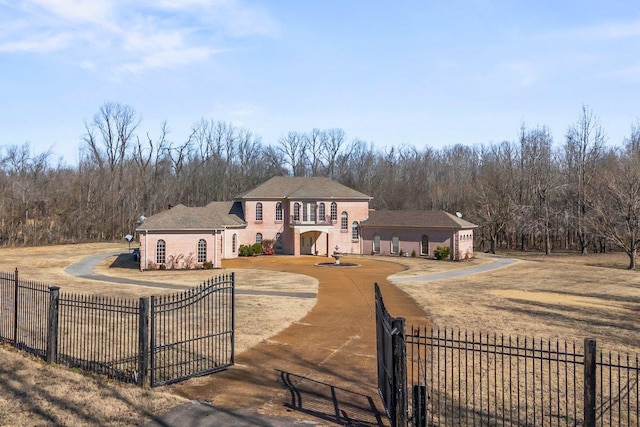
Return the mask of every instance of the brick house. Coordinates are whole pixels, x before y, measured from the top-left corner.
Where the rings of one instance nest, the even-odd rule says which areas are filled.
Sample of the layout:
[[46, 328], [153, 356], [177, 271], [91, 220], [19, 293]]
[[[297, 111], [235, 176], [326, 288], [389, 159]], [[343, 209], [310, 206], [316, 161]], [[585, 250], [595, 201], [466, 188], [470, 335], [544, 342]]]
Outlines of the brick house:
[[[425, 232], [430, 238], [425, 253], [416, 250], [417, 255], [430, 256], [435, 245], [451, 245], [454, 260], [473, 256], [473, 225], [465, 221], [443, 221], [453, 216], [445, 213], [423, 216], [419, 222], [404, 221], [401, 226], [396, 220], [404, 217], [403, 211], [382, 215], [385, 211], [369, 211], [371, 197], [326, 178], [318, 177], [280, 177], [273, 178], [228, 202], [213, 202], [203, 207], [189, 207], [179, 205], [149, 218], [136, 229], [140, 243], [140, 269], [221, 267], [221, 260], [238, 257], [240, 245], [269, 244], [280, 254], [330, 256], [337, 249], [340, 253], [357, 254], [397, 254], [400, 249], [411, 252], [412, 247], [419, 249]], [[428, 220], [437, 220], [435, 227], [429, 228]], [[418, 215], [407, 213], [406, 218]]]
[[397, 255], [405, 254], [426, 257], [433, 257], [434, 250], [442, 246], [451, 248], [451, 260], [458, 260], [473, 258], [473, 236], [474, 230], [477, 226], [455, 215], [442, 211], [395, 210], [371, 210], [368, 218], [360, 224], [364, 254]]

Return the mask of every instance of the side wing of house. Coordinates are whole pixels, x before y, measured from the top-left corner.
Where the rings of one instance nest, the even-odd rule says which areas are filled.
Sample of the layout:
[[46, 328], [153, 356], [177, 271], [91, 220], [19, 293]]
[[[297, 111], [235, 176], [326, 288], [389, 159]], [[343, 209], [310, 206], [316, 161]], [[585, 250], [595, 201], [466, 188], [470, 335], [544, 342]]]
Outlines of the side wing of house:
[[228, 202], [215, 202], [205, 207], [187, 207], [183, 205], [178, 205], [149, 218], [136, 229], [140, 243], [140, 270], [157, 269], [183, 269], [206, 268], [220, 268], [226, 249], [226, 224], [240, 228], [243, 222], [238, 216], [229, 214], [232, 204]]
[[367, 254], [418, 256], [432, 258], [439, 247], [446, 247], [450, 249], [450, 259], [457, 260], [472, 258], [474, 256], [473, 249], [473, 233], [475, 225], [459, 219], [443, 211], [372, 211], [368, 220], [362, 224], [363, 252]]
[[223, 230], [207, 231], [184, 231], [154, 230], [139, 232], [140, 248], [140, 270], [170, 269], [221, 268], [223, 241]]

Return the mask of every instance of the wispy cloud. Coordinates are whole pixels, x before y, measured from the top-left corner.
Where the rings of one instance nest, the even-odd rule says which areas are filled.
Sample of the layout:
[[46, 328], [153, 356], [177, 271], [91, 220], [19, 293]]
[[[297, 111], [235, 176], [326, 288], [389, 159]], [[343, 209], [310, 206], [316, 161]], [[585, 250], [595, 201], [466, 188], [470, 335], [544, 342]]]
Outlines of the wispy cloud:
[[30, 39], [25, 38], [20, 40], [0, 42], [0, 52], [7, 53], [23, 52], [36, 53], [40, 53], [63, 50], [69, 46], [72, 39], [71, 35], [67, 34], [56, 34], [51, 36], [41, 37], [34, 37]]
[[611, 22], [604, 22], [588, 25], [575, 27], [551, 32], [544, 35], [543, 38], [550, 39], [574, 39], [584, 41], [605, 41], [635, 38], [640, 38], [640, 18], [635, 20]]
[[79, 66], [88, 70], [109, 70], [114, 73], [137, 73], [150, 69], [182, 67], [208, 60], [217, 53], [227, 49], [226, 45], [230, 39], [270, 35], [276, 31], [276, 26], [268, 11], [260, 7], [251, 7], [237, 0], [170, 0], [130, 2], [123, 0], [92, 0], [88, 2], [80, 2], [76, 0], [25, 0], [18, 3], [0, 1], [0, 53], [9, 54], [17, 52], [40, 54], [51, 52], [68, 52]]

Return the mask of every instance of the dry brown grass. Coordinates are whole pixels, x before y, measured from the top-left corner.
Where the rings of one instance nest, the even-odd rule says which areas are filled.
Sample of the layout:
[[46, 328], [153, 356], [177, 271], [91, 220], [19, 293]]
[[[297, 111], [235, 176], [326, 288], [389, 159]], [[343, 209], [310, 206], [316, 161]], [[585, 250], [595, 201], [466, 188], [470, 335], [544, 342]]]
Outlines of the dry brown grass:
[[[98, 376], [81, 374], [59, 366], [50, 365], [7, 346], [0, 346], [0, 373], [3, 379], [0, 383], [0, 425], [133, 425], [143, 423], [181, 402], [180, 398], [161, 389], [147, 390], [107, 380]], [[83, 244], [32, 248], [0, 248], [0, 271], [11, 272], [17, 267], [21, 278], [60, 286], [62, 292], [105, 295], [113, 297], [135, 298], [155, 294], [173, 293], [178, 291], [141, 286], [107, 283], [70, 276], [64, 271], [68, 266], [89, 256], [102, 253], [110, 255], [95, 268], [95, 273], [151, 282], [160, 282], [189, 287], [197, 285], [209, 278], [230, 272], [226, 270], [171, 271], [142, 272], [128, 265], [112, 268], [120, 253], [127, 252], [127, 244]], [[239, 353], [274, 335], [305, 315], [315, 304], [315, 298], [245, 295], [239, 294], [236, 298], [236, 351]], [[236, 271], [236, 289], [244, 291], [271, 291], [317, 293], [317, 280], [306, 276], [283, 272], [271, 272], [267, 275], [261, 271], [248, 269]]]
[[[640, 351], [640, 318], [640, 272], [624, 270], [628, 260], [624, 254], [596, 254], [585, 256], [569, 254], [553, 255], [548, 257], [538, 254], [523, 254], [517, 253], [510, 256], [521, 258], [516, 264], [494, 271], [456, 279], [427, 282], [405, 283], [398, 285], [413, 297], [428, 312], [434, 327], [458, 328], [472, 331], [491, 332], [548, 339], [576, 340], [580, 342], [587, 337], [597, 338], [599, 348], [636, 352]], [[488, 260], [484, 255], [478, 255], [479, 260]]]
[[[450, 280], [404, 283], [400, 286], [428, 311], [434, 326], [555, 339], [582, 340], [586, 336], [598, 338], [598, 347], [636, 352], [639, 348], [640, 273], [626, 271], [627, 259], [623, 254], [604, 254], [581, 256], [564, 254], [545, 257], [539, 254], [516, 254], [522, 260], [511, 266], [491, 272]], [[4, 346], [0, 346], [0, 425], [123, 425], [142, 423], [180, 401], [176, 396], [157, 390], [147, 390], [73, 372], [61, 367], [49, 365]], [[64, 272], [67, 266], [92, 254], [113, 252], [114, 256], [108, 258], [96, 268], [95, 273], [182, 285], [188, 287], [227, 270], [144, 272], [129, 268], [110, 268], [118, 258], [114, 255], [128, 250], [126, 244], [88, 244], [37, 248], [0, 248], [0, 271], [11, 271], [17, 266], [24, 278], [60, 285], [63, 291], [107, 294], [111, 296], [134, 297], [175, 291], [136, 286], [109, 284], [71, 277]], [[252, 346], [302, 317], [313, 306], [314, 300], [271, 296], [243, 297], [238, 295], [237, 347], [239, 351]], [[315, 279], [289, 273], [268, 273], [256, 270], [237, 270], [238, 289], [316, 292], [317, 286]], [[490, 262], [488, 257], [480, 255], [474, 260], [457, 263], [407, 258], [387, 258], [383, 260], [398, 262], [408, 268], [398, 276], [405, 277], [444, 272]]]

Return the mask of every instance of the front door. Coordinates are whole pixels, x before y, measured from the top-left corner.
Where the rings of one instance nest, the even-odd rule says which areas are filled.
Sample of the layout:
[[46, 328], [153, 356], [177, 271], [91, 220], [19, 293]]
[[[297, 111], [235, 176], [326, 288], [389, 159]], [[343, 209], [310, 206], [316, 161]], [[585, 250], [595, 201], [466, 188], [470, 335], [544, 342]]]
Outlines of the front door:
[[309, 233], [305, 233], [300, 236], [300, 253], [304, 255], [311, 255], [315, 254], [315, 233], [311, 232]]

